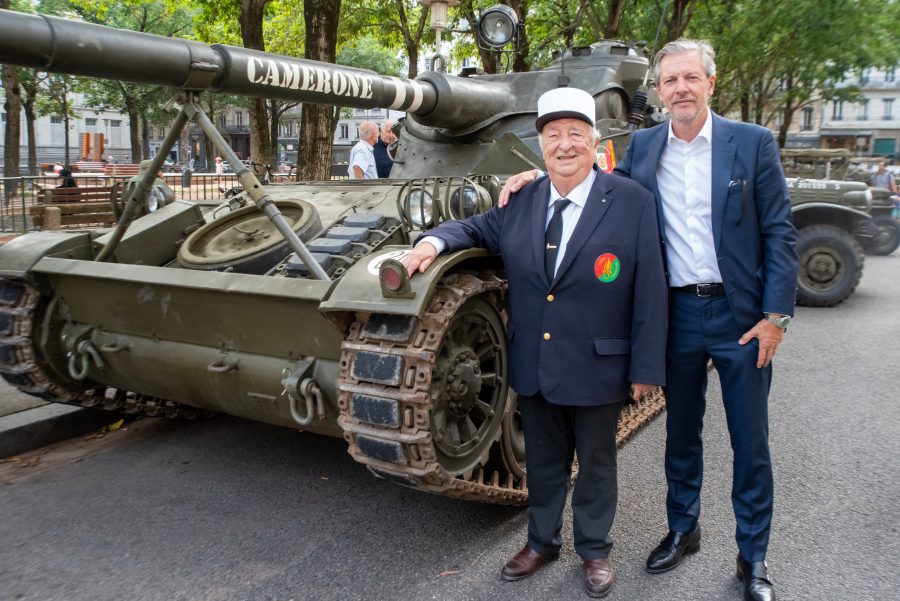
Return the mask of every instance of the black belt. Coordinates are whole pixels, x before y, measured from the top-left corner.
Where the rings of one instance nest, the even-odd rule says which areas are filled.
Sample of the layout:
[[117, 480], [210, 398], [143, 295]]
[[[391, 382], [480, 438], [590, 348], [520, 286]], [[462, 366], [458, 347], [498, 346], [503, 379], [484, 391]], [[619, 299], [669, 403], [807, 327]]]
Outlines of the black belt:
[[724, 285], [721, 283], [701, 283], [699, 284], [694, 284], [673, 288], [674, 290], [687, 293], [699, 297], [711, 297], [720, 296], [725, 293]]

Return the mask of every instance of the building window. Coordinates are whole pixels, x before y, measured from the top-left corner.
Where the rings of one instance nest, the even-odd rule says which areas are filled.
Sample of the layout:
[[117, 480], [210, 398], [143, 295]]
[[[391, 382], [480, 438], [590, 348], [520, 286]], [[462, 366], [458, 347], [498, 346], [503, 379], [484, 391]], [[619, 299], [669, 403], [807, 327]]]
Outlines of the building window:
[[813, 107], [805, 107], [802, 112], [802, 116], [801, 131], [809, 131], [813, 129]]
[[895, 68], [890, 68], [892, 69], [887, 70], [885, 76], [885, 81], [888, 82], [894, 82], [895, 80]]
[[111, 146], [122, 146], [122, 140], [121, 127], [122, 121], [120, 120], [109, 120], [110, 134], [110, 138], [109, 142]]
[[349, 127], [346, 123], [342, 123], [341, 125], [340, 123], [340, 131], [339, 138], [342, 139], [348, 139], [349, 135]]
[[892, 112], [892, 106], [895, 99], [883, 99], [883, 120], [889, 120], [893, 119]]
[[865, 85], [869, 82], [870, 78], [870, 68], [869, 70], [868, 68], [863, 70], [860, 76], [860, 85]]
[[51, 144], [56, 146], [65, 144], [65, 126], [61, 116], [50, 116], [51, 128]]
[[843, 106], [843, 100], [834, 100], [833, 103], [833, 109], [832, 120], [837, 121], [842, 120]]
[[784, 121], [784, 117], [783, 113], [780, 112], [776, 114], [775, 119], [775, 126], [780, 129], [783, 125]]
[[239, 127], [243, 125], [243, 113], [239, 110], [236, 114], [236, 123]]
[[862, 99], [859, 104], [859, 108], [857, 117], [859, 121], [864, 121], [868, 120], [868, 109], [869, 99]]
[[227, 124], [226, 116], [227, 115], [221, 114], [218, 119], [220, 128], [225, 128]]

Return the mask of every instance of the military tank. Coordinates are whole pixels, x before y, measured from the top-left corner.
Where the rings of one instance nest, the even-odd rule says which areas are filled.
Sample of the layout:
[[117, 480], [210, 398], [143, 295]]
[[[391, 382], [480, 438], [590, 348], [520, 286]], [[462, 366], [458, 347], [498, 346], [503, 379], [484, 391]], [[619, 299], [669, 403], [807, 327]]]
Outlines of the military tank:
[[[641, 49], [611, 40], [572, 50], [547, 69], [518, 74], [455, 76], [429, 71], [412, 80], [241, 48], [195, 42], [0, 10], [0, 63], [70, 74], [170, 86], [178, 113], [163, 147], [171, 147], [188, 120], [200, 125], [235, 171], [245, 193], [212, 206], [178, 200], [140, 217], [142, 204], [164, 157], [160, 152], [140, 185], [130, 188], [116, 228], [37, 232], [22, 235], [0, 249], [0, 374], [21, 390], [54, 402], [173, 417], [217, 412], [346, 439], [350, 455], [376, 475], [421, 490], [476, 501], [520, 505], [528, 500], [524, 451], [514, 392], [507, 386], [506, 281], [500, 259], [476, 248], [440, 257], [427, 273], [409, 279], [398, 260], [408, 252], [411, 238], [435, 223], [489, 210], [506, 175], [542, 165], [534, 125], [537, 96], [566, 79], [595, 96], [600, 124], [623, 152], [629, 130], [658, 119], [657, 103], [641, 90], [649, 62]], [[391, 180], [303, 182], [262, 186], [224, 141], [195, 100], [201, 90], [354, 107], [383, 107], [407, 111], [398, 131]], [[622, 411], [618, 434], [620, 442], [663, 408], [659, 391]]]

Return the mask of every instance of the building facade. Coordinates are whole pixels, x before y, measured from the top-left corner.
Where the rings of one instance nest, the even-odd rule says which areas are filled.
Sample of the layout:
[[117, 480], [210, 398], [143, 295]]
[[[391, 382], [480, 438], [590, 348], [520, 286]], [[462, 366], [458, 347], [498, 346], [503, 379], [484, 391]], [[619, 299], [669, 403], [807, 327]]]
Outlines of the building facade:
[[842, 82], [842, 86], [857, 86], [863, 96], [859, 102], [848, 102], [839, 100], [829, 101], [824, 104], [820, 135], [823, 148], [844, 148], [863, 156], [880, 156], [900, 158], [900, 67], [883, 70], [868, 68], [860, 74], [849, 77]]

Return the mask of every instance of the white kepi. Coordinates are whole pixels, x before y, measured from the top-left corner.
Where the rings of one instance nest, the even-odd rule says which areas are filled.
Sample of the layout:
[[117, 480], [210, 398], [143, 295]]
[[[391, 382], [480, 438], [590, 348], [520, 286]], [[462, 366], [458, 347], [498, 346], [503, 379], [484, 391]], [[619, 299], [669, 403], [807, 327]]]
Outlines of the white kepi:
[[582, 120], [594, 128], [596, 111], [594, 98], [587, 92], [580, 89], [568, 87], [559, 87], [544, 93], [538, 98], [538, 115], [535, 125], [539, 133], [544, 125], [550, 121], [558, 119], [571, 118]]

